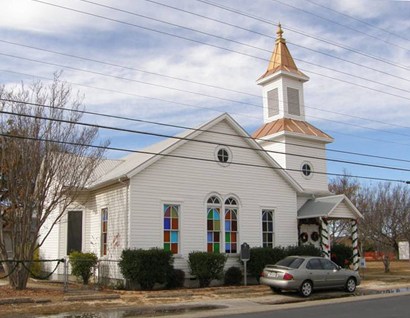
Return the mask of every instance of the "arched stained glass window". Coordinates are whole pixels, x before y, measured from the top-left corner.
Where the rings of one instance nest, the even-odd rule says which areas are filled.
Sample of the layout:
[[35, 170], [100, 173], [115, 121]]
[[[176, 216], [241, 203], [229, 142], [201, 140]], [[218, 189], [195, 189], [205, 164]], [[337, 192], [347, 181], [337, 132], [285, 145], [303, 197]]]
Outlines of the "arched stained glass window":
[[176, 205], [164, 204], [164, 251], [170, 251], [174, 254], [177, 254], [179, 251], [179, 210], [180, 206]]
[[225, 253], [238, 253], [238, 248], [237, 244], [238, 240], [238, 222], [237, 217], [238, 209], [236, 200], [233, 198], [228, 198], [225, 202], [225, 224], [224, 222], [225, 228]]
[[207, 204], [207, 252], [220, 252], [220, 244], [221, 236], [220, 238], [221, 224], [221, 219], [220, 212], [221, 210], [219, 197], [213, 196], [208, 199]]
[[274, 211], [272, 210], [262, 210], [262, 233], [263, 247], [268, 247], [273, 248], [274, 244], [274, 222], [273, 215]]

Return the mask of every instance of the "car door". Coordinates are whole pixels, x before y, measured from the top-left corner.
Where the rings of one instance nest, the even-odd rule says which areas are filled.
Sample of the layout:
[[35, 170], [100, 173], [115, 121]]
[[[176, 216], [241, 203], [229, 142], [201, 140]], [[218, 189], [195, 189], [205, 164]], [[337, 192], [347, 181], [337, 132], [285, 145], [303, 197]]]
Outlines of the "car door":
[[344, 285], [345, 281], [345, 276], [344, 271], [340, 270], [340, 269], [336, 264], [331, 261], [327, 259], [320, 259], [321, 265], [325, 274], [325, 286], [330, 288], [333, 287], [339, 287]]
[[306, 265], [306, 267], [307, 273], [309, 277], [308, 278], [312, 280], [314, 288], [324, 288], [326, 283], [326, 277], [325, 273], [322, 268], [321, 261], [320, 263], [320, 258], [311, 258]]

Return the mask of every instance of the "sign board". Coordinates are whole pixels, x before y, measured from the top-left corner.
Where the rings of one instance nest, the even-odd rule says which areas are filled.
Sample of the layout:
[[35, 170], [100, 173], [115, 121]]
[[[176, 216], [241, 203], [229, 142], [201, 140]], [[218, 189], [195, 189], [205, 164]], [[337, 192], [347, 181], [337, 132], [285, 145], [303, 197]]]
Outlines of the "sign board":
[[360, 257], [360, 268], [366, 268], [366, 260], [363, 256], [361, 259]]
[[240, 258], [243, 261], [248, 261], [250, 258], [250, 247], [245, 241], [242, 245], [241, 243]]
[[399, 260], [409, 260], [409, 242], [407, 241], [401, 241], [403, 242], [398, 242], [399, 254]]

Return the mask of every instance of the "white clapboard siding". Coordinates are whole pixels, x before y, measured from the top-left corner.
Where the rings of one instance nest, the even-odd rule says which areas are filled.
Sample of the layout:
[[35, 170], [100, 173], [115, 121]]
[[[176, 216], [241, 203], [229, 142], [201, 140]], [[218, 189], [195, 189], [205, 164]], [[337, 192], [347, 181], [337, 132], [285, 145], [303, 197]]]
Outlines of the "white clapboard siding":
[[[261, 229], [261, 208], [271, 208], [275, 210], [275, 232], [277, 245], [292, 245], [297, 243], [296, 196], [295, 190], [273, 169], [234, 165], [222, 166], [216, 162], [209, 162], [168, 157], [164, 157], [136, 175], [130, 181], [130, 247], [139, 248], [162, 247], [163, 243], [163, 223], [162, 204], [167, 203], [181, 204], [180, 221], [180, 254], [185, 257], [190, 252], [195, 250], [206, 251], [206, 199], [212, 194], [217, 194], [224, 199], [232, 195], [239, 200], [239, 244], [246, 241], [250, 246], [262, 246]], [[184, 144], [171, 153], [174, 155], [203, 158], [214, 160], [216, 145], [212, 144], [198, 143], [190, 141]], [[233, 157], [233, 162], [266, 166], [269, 164], [254, 150], [230, 147]], [[202, 133], [196, 139], [227, 144], [233, 144], [249, 147], [248, 143], [239, 137], [206, 133]], [[237, 133], [224, 121], [212, 127], [212, 130], [233, 134]]]

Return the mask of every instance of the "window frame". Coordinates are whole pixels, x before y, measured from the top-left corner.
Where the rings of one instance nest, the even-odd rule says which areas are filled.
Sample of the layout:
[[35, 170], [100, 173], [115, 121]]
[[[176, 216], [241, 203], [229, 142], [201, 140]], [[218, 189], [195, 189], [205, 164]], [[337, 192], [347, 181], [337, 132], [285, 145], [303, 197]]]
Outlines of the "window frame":
[[[109, 214], [108, 207], [103, 207], [105, 208], [101, 208], [100, 212], [101, 230], [100, 235], [101, 239], [100, 254], [102, 256], [106, 256], [108, 253], [108, 220]], [[104, 211], [106, 212], [106, 220], [103, 219]], [[104, 232], [104, 222], [106, 226]]]
[[[227, 146], [218, 146], [215, 148], [214, 157], [215, 159], [218, 164], [224, 167], [226, 167], [230, 165], [232, 161], [233, 157], [233, 155], [231, 149]], [[219, 152], [221, 151], [225, 151], [227, 156], [227, 157], [226, 161], [221, 161], [219, 156]]]
[[[163, 202], [161, 206], [162, 208], [161, 214], [162, 216], [162, 236], [163, 248], [164, 250], [168, 250], [174, 255], [179, 255], [181, 252], [181, 216], [182, 204], [178, 202]], [[171, 210], [170, 224], [171, 228], [166, 230], [165, 225], [165, 215], [166, 211], [165, 206], [170, 206], [170, 207], [174, 206], [178, 207], [177, 212], [177, 231], [175, 231], [172, 227], [176, 224], [172, 222], [172, 212]], [[171, 243], [172, 244], [173, 244], [172, 240], [172, 236], [171, 232], [177, 232], [177, 251], [173, 252]], [[165, 231], [169, 232], [169, 239], [170, 240], [166, 241], [166, 236]], [[165, 243], [166, 244], [170, 244], [169, 249], [166, 249]]]
[[[223, 222], [222, 211], [222, 201], [218, 195], [212, 195], [208, 197], [206, 205], [206, 251], [211, 252], [221, 253], [221, 248], [223, 247], [222, 238], [222, 226]], [[219, 230], [215, 230], [215, 222], [214, 218], [209, 219], [209, 214], [211, 209], [219, 209], [218, 214], [219, 212]], [[212, 230], [209, 229], [209, 223], [212, 219]], [[213, 237], [210, 241], [210, 234]], [[218, 242], [214, 239], [219, 238]], [[218, 247], [217, 249], [216, 251], [216, 247]], [[215, 234], [218, 233], [218, 235]]]
[[[311, 179], [313, 176], [314, 172], [314, 168], [311, 162], [305, 161], [303, 162], [302, 162], [300, 170], [302, 175], [305, 179]], [[309, 167], [309, 173], [307, 174], [305, 174], [305, 170], [304, 167], [307, 166]]]
[[[262, 247], [267, 247], [271, 248], [275, 247], [275, 209], [273, 208], [262, 208], [261, 211], [261, 228], [262, 238], [261, 236]], [[265, 224], [264, 218], [264, 214], [267, 213], [271, 213], [272, 231], [269, 231], [269, 226], [267, 231], [264, 230], [264, 222]], [[269, 242], [265, 242], [265, 235], [263, 234], [272, 234], [272, 237], [271, 246], [269, 246]]]
[[[234, 196], [230, 195], [224, 200], [223, 209], [223, 222], [224, 226], [223, 231], [223, 250], [225, 254], [230, 255], [234, 255], [238, 254], [240, 250], [240, 246], [238, 246], [239, 242], [240, 242], [239, 237], [239, 204], [238, 199]], [[235, 220], [229, 219], [230, 228], [227, 232], [227, 221], [226, 216], [228, 212], [235, 213]], [[236, 204], [228, 204], [229, 200], [234, 200]], [[236, 224], [236, 229], [234, 232], [232, 229], [232, 224]], [[232, 245], [235, 244], [234, 252], [232, 252]], [[230, 238], [228, 243], [227, 237], [230, 233]], [[233, 236], [235, 238], [235, 242], [233, 244], [232, 240]], [[231, 248], [227, 249], [227, 244], [229, 244]]]

